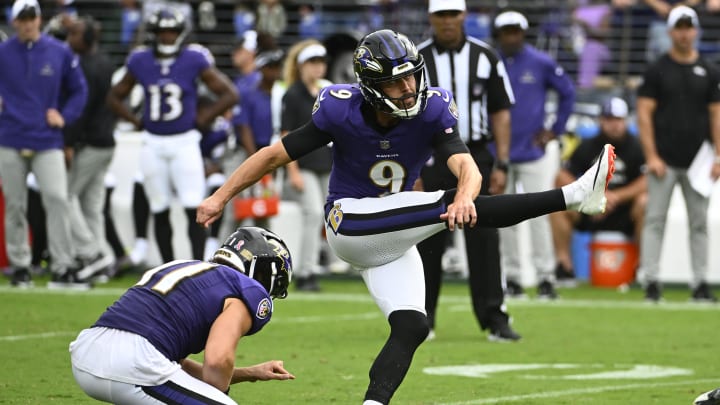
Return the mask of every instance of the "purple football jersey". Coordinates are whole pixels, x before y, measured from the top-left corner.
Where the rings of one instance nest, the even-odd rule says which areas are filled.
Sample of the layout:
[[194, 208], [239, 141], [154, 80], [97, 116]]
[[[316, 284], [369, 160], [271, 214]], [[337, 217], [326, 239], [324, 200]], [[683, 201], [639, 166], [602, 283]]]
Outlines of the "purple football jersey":
[[176, 57], [166, 59], [156, 58], [152, 50], [147, 48], [142, 48], [132, 52], [128, 58], [127, 66], [128, 70], [143, 87], [145, 103], [144, 102], [143, 124], [145, 129], [152, 134], [162, 135], [183, 133], [196, 127], [197, 89], [197, 82], [201, 73], [206, 69], [214, 64], [213, 57], [207, 49], [199, 45], [192, 44], [184, 47]]
[[333, 144], [333, 168], [330, 179], [328, 202], [343, 198], [376, 197], [387, 194], [411, 190], [424, 164], [432, 154], [436, 135], [445, 133], [449, 136], [458, 136], [453, 129], [457, 122], [457, 109], [450, 92], [440, 88], [429, 88], [426, 109], [413, 119], [401, 120], [398, 124], [385, 132], [367, 124], [362, 115], [361, 106], [364, 101], [362, 94], [355, 85], [331, 85], [321, 90], [313, 114], [313, 122], [320, 129], [332, 135]]
[[270, 320], [273, 309], [271, 297], [259, 282], [230, 267], [201, 261], [174, 261], [147, 271], [136, 285], [125, 292], [98, 320], [94, 325], [129, 331], [144, 337], [170, 360], [178, 361], [193, 353], [199, 353], [204, 349], [211, 326], [221, 312], [225, 298], [239, 298], [244, 302], [253, 318], [251, 328], [247, 335], [255, 334]]

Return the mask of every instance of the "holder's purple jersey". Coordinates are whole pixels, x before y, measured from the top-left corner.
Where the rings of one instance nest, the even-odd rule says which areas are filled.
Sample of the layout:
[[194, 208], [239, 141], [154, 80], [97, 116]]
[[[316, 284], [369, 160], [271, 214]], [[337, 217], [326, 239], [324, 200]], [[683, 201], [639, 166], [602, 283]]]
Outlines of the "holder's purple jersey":
[[178, 134], [196, 128], [197, 86], [200, 75], [206, 69], [214, 65], [214, 60], [211, 54], [205, 47], [195, 44], [184, 46], [175, 58], [156, 58], [152, 49], [146, 48], [140, 48], [129, 55], [127, 63], [128, 70], [142, 86], [144, 93], [144, 111], [142, 119], [145, 130], [153, 134], [160, 135]]
[[232, 268], [218, 264], [199, 261], [174, 261], [147, 271], [136, 285], [125, 292], [98, 320], [94, 325], [128, 331], [144, 337], [170, 360], [179, 361], [189, 355], [204, 350], [211, 326], [221, 312], [226, 298], [237, 298], [244, 302], [252, 316], [252, 325], [247, 335], [255, 334], [270, 320], [273, 309], [272, 299], [262, 285], [255, 280]]
[[458, 118], [456, 106], [450, 91], [432, 86], [428, 91], [426, 109], [412, 119], [402, 120], [394, 127], [385, 129], [367, 123], [360, 109], [365, 100], [357, 86], [340, 84], [326, 87], [319, 93], [312, 117], [313, 122], [318, 129], [329, 134], [333, 145], [333, 167], [330, 179], [328, 202], [343, 198], [376, 197], [387, 194], [411, 190], [424, 164], [439, 145], [458, 137], [456, 126]]

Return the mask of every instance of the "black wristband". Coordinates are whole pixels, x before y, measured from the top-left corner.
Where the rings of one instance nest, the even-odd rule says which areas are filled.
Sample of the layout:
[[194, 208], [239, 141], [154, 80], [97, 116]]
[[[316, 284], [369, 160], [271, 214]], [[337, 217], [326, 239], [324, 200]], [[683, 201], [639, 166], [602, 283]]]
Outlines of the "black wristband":
[[499, 159], [494, 161], [493, 169], [499, 170], [504, 172], [507, 173], [509, 169], [509, 164], [510, 164], [508, 160], [499, 160]]

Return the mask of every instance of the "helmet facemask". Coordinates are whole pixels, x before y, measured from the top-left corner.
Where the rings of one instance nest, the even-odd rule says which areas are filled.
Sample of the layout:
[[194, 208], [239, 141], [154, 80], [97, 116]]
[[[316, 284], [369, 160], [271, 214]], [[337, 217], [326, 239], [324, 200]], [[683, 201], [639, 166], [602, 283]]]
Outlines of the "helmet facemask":
[[[401, 119], [413, 119], [416, 115], [426, 107], [427, 91], [427, 83], [425, 79], [424, 66], [424, 60], [417, 64], [410, 74], [395, 76], [386, 80], [360, 80], [361, 92], [372, 106], [378, 110], [392, 115]], [[384, 93], [380, 85], [385, 82], [401, 79], [412, 73], [415, 78], [415, 90], [414, 94], [404, 95], [400, 97], [392, 98]], [[404, 105], [404, 100], [411, 97], [415, 99], [414, 105], [408, 107], [400, 107]]]
[[[152, 16], [148, 22], [155, 53], [161, 57], [171, 57], [178, 54], [185, 40], [189, 33], [188, 25], [186, 24], [184, 15], [180, 11], [174, 10], [160, 10]], [[159, 35], [161, 31], [171, 31], [179, 33], [176, 38], [171, 44], [165, 44], [160, 42]]]
[[155, 45], [155, 50], [158, 55], [165, 57], [170, 57], [178, 54], [183, 43], [187, 35], [187, 31], [181, 31], [175, 41], [171, 44], [163, 44], [157, 41]]
[[[274, 258], [260, 257], [255, 256], [251, 262], [248, 270], [246, 274], [249, 277], [254, 279], [264, 286], [271, 296], [272, 297], [281, 299], [286, 298], [291, 275], [288, 277], [282, 277], [277, 261]], [[261, 264], [269, 259], [268, 268], [269, 266], [270, 271], [256, 272], [257, 265]]]
[[[427, 85], [424, 69], [424, 60], [414, 44], [405, 35], [386, 29], [374, 32], [364, 37], [356, 49], [354, 55], [354, 70], [360, 86], [361, 91], [366, 101], [376, 109], [402, 119], [411, 119], [418, 115], [426, 107], [427, 93]], [[404, 101], [412, 95], [390, 98], [381, 88], [382, 83], [393, 81], [406, 77], [411, 74], [415, 76], [415, 87], [414, 93], [415, 103], [411, 106], [404, 106]]]

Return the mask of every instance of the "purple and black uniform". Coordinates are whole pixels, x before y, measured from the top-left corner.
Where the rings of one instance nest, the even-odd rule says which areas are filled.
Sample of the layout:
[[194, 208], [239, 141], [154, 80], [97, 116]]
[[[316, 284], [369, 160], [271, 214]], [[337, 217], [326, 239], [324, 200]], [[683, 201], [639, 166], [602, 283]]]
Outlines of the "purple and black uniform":
[[455, 153], [467, 153], [467, 149], [459, 138], [455, 127], [457, 122], [457, 111], [450, 91], [438, 88], [429, 88], [427, 106], [424, 112], [412, 120], [402, 120], [392, 128], [381, 128], [365, 114], [373, 114], [369, 106], [363, 105], [364, 99], [356, 86], [340, 84], [326, 87], [319, 93], [317, 106], [312, 117], [312, 124], [315, 128], [310, 137], [294, 136], [292, 132], [282, 139], [290, 158], [295, 159], [317, 148], [333, 142], [333, 167], [330, 179], [328, 205], [341, 198], [379, 197], [383, 195], [411, 190], [423, 166], [434, 150], [439, 150], [445, 159]]
[[[326, 211], [331, 219], [338, 214], [330, 212], [337, 200], [347, 198], [379, 197], [411, 190], [424, 164], [435, 150], [446, 161], [449, 156], [456, 153], [467, 153], [467, 149], [456, 132], [457, 112], [451, 92], [440, 88], [428, 89], [427, 106], [423, 113], [411, 120], [401, 120], [391, 128], [380, 128], [375, 122], [372, 108], [366, 104], [358, 87], [352, 85], [340, 84], [326, 87], [320, 91], [311, 123], [300, 129], [300, 133], [293, 131], [282, 140], [290, 158], [296, 159], [317, 148], [333, 141], [333, 167], [331, 171]], [[436, 203], [407, 207], [401, 215], [388, 213], [395, 210], [392, 205], [378, 206], [365, 214], [347, 214], [341, 223], [329, 219], [329, 225], [334, 233], [349, 235], [365, 235], [415, 227], [422, 223], [440, 223], [439, 216], [446, 209], [444, 201], [440, 200]]]
[[158, 267], [145, 273], [139, 282], [118, 299], [98, 320], [93, 326], [110, 328], [128, 331], [144, 337], [169, 359], [178, 362], [191, 354], [203, 351], [212, 325], [223, 309], [225, 298], [238, 298], [244, 302], [252, 316], [252, 326], [246, 335], [253, 335], [269, 322], [273, 309], [272, 301], [266, 290], [260, 283], [236, 270], [223, 265], [199, 261], [174, 261]]

